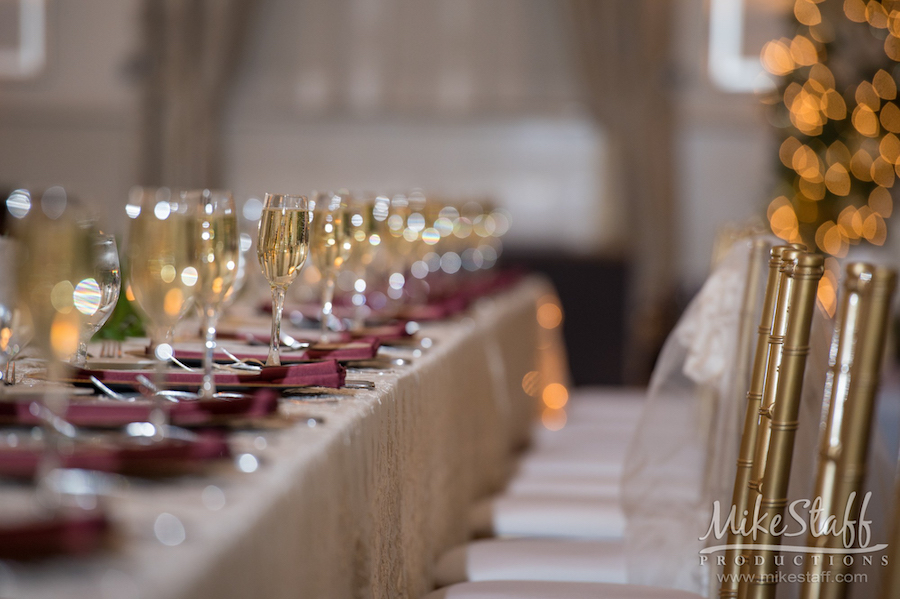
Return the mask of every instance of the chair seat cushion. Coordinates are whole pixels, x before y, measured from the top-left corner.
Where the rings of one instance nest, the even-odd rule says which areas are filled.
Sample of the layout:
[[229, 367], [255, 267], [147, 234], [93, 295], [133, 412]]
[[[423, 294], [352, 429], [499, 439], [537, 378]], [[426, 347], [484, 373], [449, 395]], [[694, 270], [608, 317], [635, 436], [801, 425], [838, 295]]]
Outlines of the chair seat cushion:
[[624, 533], [625, 519], [617, 499], [606, 499], [575, 497], [507, 496], [500, 495], [475, 503], [469, 514], [471, 531], [476, 536], [520, 536], [603, 540], [608, 539], [621, 539]]
[[423, 599], [702, 599], [701, 595], [684, 591], [635, 585], [575, 582], [513, 581], [484, 581], [463, 583], [443, 588], [428, 594]]
[[621, 479], [618, 475], [602, 476], [557, 475], [541, 474], [517, 475], [510, 481], [503, 493], [508, 496], [542, 496], [551, 497], [598, 498], [615, 499], [620, 497]]
[[620, 541], [596, 541], [541, 539], [490, 539], [470, 543], [452, 548], [438, 560], [435, 572], [436, 585], [441, 586], [470, 581], [495, 580], [526, 580], [627, 583], [624, 543]]

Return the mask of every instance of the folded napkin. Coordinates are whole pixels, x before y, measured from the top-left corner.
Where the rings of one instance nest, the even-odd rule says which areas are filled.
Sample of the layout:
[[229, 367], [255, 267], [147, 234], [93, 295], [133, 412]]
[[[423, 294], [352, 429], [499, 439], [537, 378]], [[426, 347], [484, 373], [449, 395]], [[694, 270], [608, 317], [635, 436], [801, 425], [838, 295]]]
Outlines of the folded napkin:
[[[218, 432], [210, 431], [198, 435], [195, 441], [168, 439], [160, 442], [140, 444], [133, 439], [123, 437], [121, 443], [75, 444], [71, 452], [60, 455], [61, 467], [143, 475], [182, 474], [195, 469], [199, 464], [214, 459], [228, 457], [230, 452], [224, 436]], [[0, 449], [0, 476], [19, 478], [29, 478], [34, 476], [44, 452], [43, 447], [28, 446], [24, 447], [7, 447]]]
[[[280, 356], [283, 364], [294, 364], [317, 360], [330, 359], [342, 361], [365, 360], [374, 358], [381, 343], [379, 337], [371, 336], [345, 342], [327, 343], [317, 343], [304, 350], [282, 350]], [[268, 347], [236, 346], [229, 345], [227, 349], [236, 357], [241, 360], [257, 360], [264, 363], [268, 353]], [[203, 351], [198, 348], [175, 345], [174, 354], [176, 358], [183, 361], [203, 361]], [[223, 352], [214, 352], [214, 360], [224, 362], [230, 362], [231, 358]], [[257, 337], [257, 341], [268, 344], [270, 338], [266, 335], [264, 339]]]
[[384, 344], [389, 341], [393, 341], [410, 337], [411, 335], [407, 330], [406, 321], [401, 321], [388, 324], [369, 326], [357, 331], [350, 331], [351, 337], [355, 339], [370, 337], [377, 337], [382, 344]]
[[102, 511], [94, 510], [89, 512], [73, 514], [65, 513], [49, 519], [36, 519], [7, 523], [0, 523], [0, 559], [23, 560], [61, 554], [88, 554], [102, 545], [109, 523]]
[[[278, 388], [308, 386], [319, 386], [337, 388], [342, 387], [345, 381], [346, 369], [335, 360], [324, 360], [277, 367], [265, 367], [259, 372], [236, 373], [216, 372], [214, 376], [217, 387], [224, 389], [270, 387]], [[145, 370], [140, 371], [128, 370], [95, 370], [77, 369], [73, 375], [72, 382], [81, 383], [89, 383], [92, 375], [108, 385], [133, 387], [137, 385], [137, 375], [143, 375], [153, 379], [153, 374]], [[198, 388], [202, 381], [202, 373], [170, 370], [166, 372], [166, 388]]]
[[[181, 426], [194, 426], [218, 423], [227, 418], [261, 418], [277, 411], [277, 394], [274, 389], [265, 388], [238, 398], [187, 401], [175, 403], [167, 402], [163, 406], [168, 412], [171, 424]], [[100, 400], [93, 398], [88, 401], [74, 397], [67, 406], [65, 420], [76, 426], [93, 427], [121, 427], [133, 422], [148, 422], [153, 407], [151, 401], [141, 400], [130, 403]], [[30, 412], [30, 405], [33, 399], [21, 399], [14, 401], [0, 402], [0, 422], [22, 425], [37, 425], [40, 421]]]

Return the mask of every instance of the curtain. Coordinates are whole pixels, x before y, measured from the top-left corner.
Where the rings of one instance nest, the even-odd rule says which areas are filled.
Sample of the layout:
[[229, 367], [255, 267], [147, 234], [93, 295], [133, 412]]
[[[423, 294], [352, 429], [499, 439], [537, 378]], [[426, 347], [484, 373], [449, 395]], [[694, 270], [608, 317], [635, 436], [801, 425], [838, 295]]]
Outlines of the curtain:
[[162, 185], [189, 188], [221, 186], [221, 128], [223, 113], [257, 0], [145, 0], [143, 4], [143, 28], [144, 76], [142, 82], [140, 180], [143, 185]]
[[675, 237], [673, 113], [671, 26], [675, 3], [656, 0], [569, 0], [569, 6], [585, 98], [595, 118], [609, 135], [614, 158], [610, 170], [614, 177], [615, 188], [626, 208], [629, 228], [628, 250], [632, 265], [632, 280], [628, 293], [630, 298], [629, 335], [631, 347], [626, 348], [626, 379], [633, 383], [646, 381], [657, 349], [670, 324], [667, 317], [675, 284], [674, 275]]

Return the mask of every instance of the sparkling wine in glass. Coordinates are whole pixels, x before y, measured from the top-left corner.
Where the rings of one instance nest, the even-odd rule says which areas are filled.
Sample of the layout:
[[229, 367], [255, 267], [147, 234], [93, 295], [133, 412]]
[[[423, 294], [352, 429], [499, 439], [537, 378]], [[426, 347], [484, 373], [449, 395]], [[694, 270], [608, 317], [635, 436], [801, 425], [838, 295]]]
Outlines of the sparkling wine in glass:
[[[85, 316], [78, 308], [76, 290], [92, 277], [93, 269], [91, 258], [96, 229], [63, 187], [49, 187], [41, 193], [17, 190], [16, 211], [9, 211], [16, 220], [13, 227], [18, 244], [17, 296], [20, 307], [28, 310], [33, 328], [32, 344], [47, 363], [47, 379], [53, 381], [63, 379], [68, 367], [65, 363], [76, 351]], [[47, 507], [56, 508], [59, 504], [59, 496], [50, 483], [49, 474], [60, 466], [60, 454], [73, 440], [65, 434], [64, 419], [69, 391], [63, 387], [54, 385], [48, 387], [39, 400], [32, 404], [30, 411], [42, 421], [46, 449], [37, 470], [38, 499]]]
[[184, 197], [194, 208], [196, 220], [198, 279], [195, 291], [195, 298], [202, 315], [205, 340], [204, 347], [204, 372], [200, 392], [200, 398], [213, 398], [216, 392], [213, 370], [214, 351], [216, 347], [216, 325], [221, 307], [233, 287], [239, 264], [240, 256], [237, 214], [234, 200], [230, 192], [207, 190], [188, 191]]
[[331, 321], [334, 317], [333, 306], [336, 275], [349, 257], [353, 244], [347, 207], [342, 195], [329, 192], [322, 192], [315, 195], [314, 209], [312, 215], [311, 252], [316, 266], [322, 276], [322, 304], [320, 317], [321, 327], [321, 338], [323, 342], [328, 342]]
[[[0, 373], [6, 373], [8, 363], [18, 350], [19, 333], [16, 329], [19, 311], [17, 304], [16, 267], [18, 250], [16, 241], [10, 237], [0, 236]], [[4, 385], [0, 384], [0, 394], [2, 394]]]
[[297, 277], [309, 253], [310, 235], [309, 227], [310, 217], [308, 199], [304, 196], [266, 193], [264, 200], [264, 205], [259, 223], [257, 247], [257, 252], [261, 268], [272, 289], [272, 309], [273, 317], [269, 352], [266, 362], [267, 366], [277, 366], [281, 365], [279, 350], [281, 335], [281, 323], [284, 299], [287, 288]]
[[374, 196], [368, 197], [353, 197], [347, 207], [349, 222], [349, 233], [352, 238], [352, 246], [346, 263], [347, 269], [353, 274], [353, 285], [351, 301], [354, 307], [353, 329], [358, 330], [363, 328], [366, 317], [371, 311], [367, 303], [366, 294], [377, 253], [385, 233], [384, 220], [379, 221], [375, 219], [376, 201]]
[[77, 351], [72, 361], [74, 366], [81, 367], [86, 366], [87, 345], [92, 337], [111, 316], [119, 297], [121, 286], [121, 275], [117, 244], [114, 236], [99, 232], [92, 246], [93, 276], [81, 281], [74, 291], [75, 308], [84, 315]]

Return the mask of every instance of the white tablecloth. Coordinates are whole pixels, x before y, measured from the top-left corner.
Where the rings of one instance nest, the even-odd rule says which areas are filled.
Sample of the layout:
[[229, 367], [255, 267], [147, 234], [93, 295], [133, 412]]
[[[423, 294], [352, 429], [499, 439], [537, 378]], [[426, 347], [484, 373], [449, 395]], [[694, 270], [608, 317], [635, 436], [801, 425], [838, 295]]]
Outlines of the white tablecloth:
[[[379, 373], [372, 371], [351, 372], [349, 377], [375, 380], [376, 391], [356, 391], [335, 403], [290, 405], [289, 410], [324, 417], [325, 423], [310, 429], [303, 421], [285, 430], [234, 434], [237, 451], [253, 451], [262, 463], [256, 472], [244, 473], [225, 463], [209, 475], [164, 482], [131, 481], [106, 501], [117, 533], [115, 547], [91, 557], [58, 559], [31, 565], [0, 562], [0, 597], [248, 599], [252, 597], [381, 598], [419, 597], [430, 589], [433, 561], [443, 550], [466, 539], [466, 517], [471, 501], [502, 485], [512, 463], [512, 448], [526, 440], [536, 401], [522, 392], [523, 375], [535, 369], [536, 301], [553, 290], [533, 277], [494, 297], [480, 300], [467, 313], [448, 322], [424, 325], [421, 334], [435, 343], [411, 364]], [[179, 528], [173, 518], [184, 526], [184, 541], [174, 546], [162, 544], [154, 528]], [[0, 502], [14, 492], [0, 489]]]

